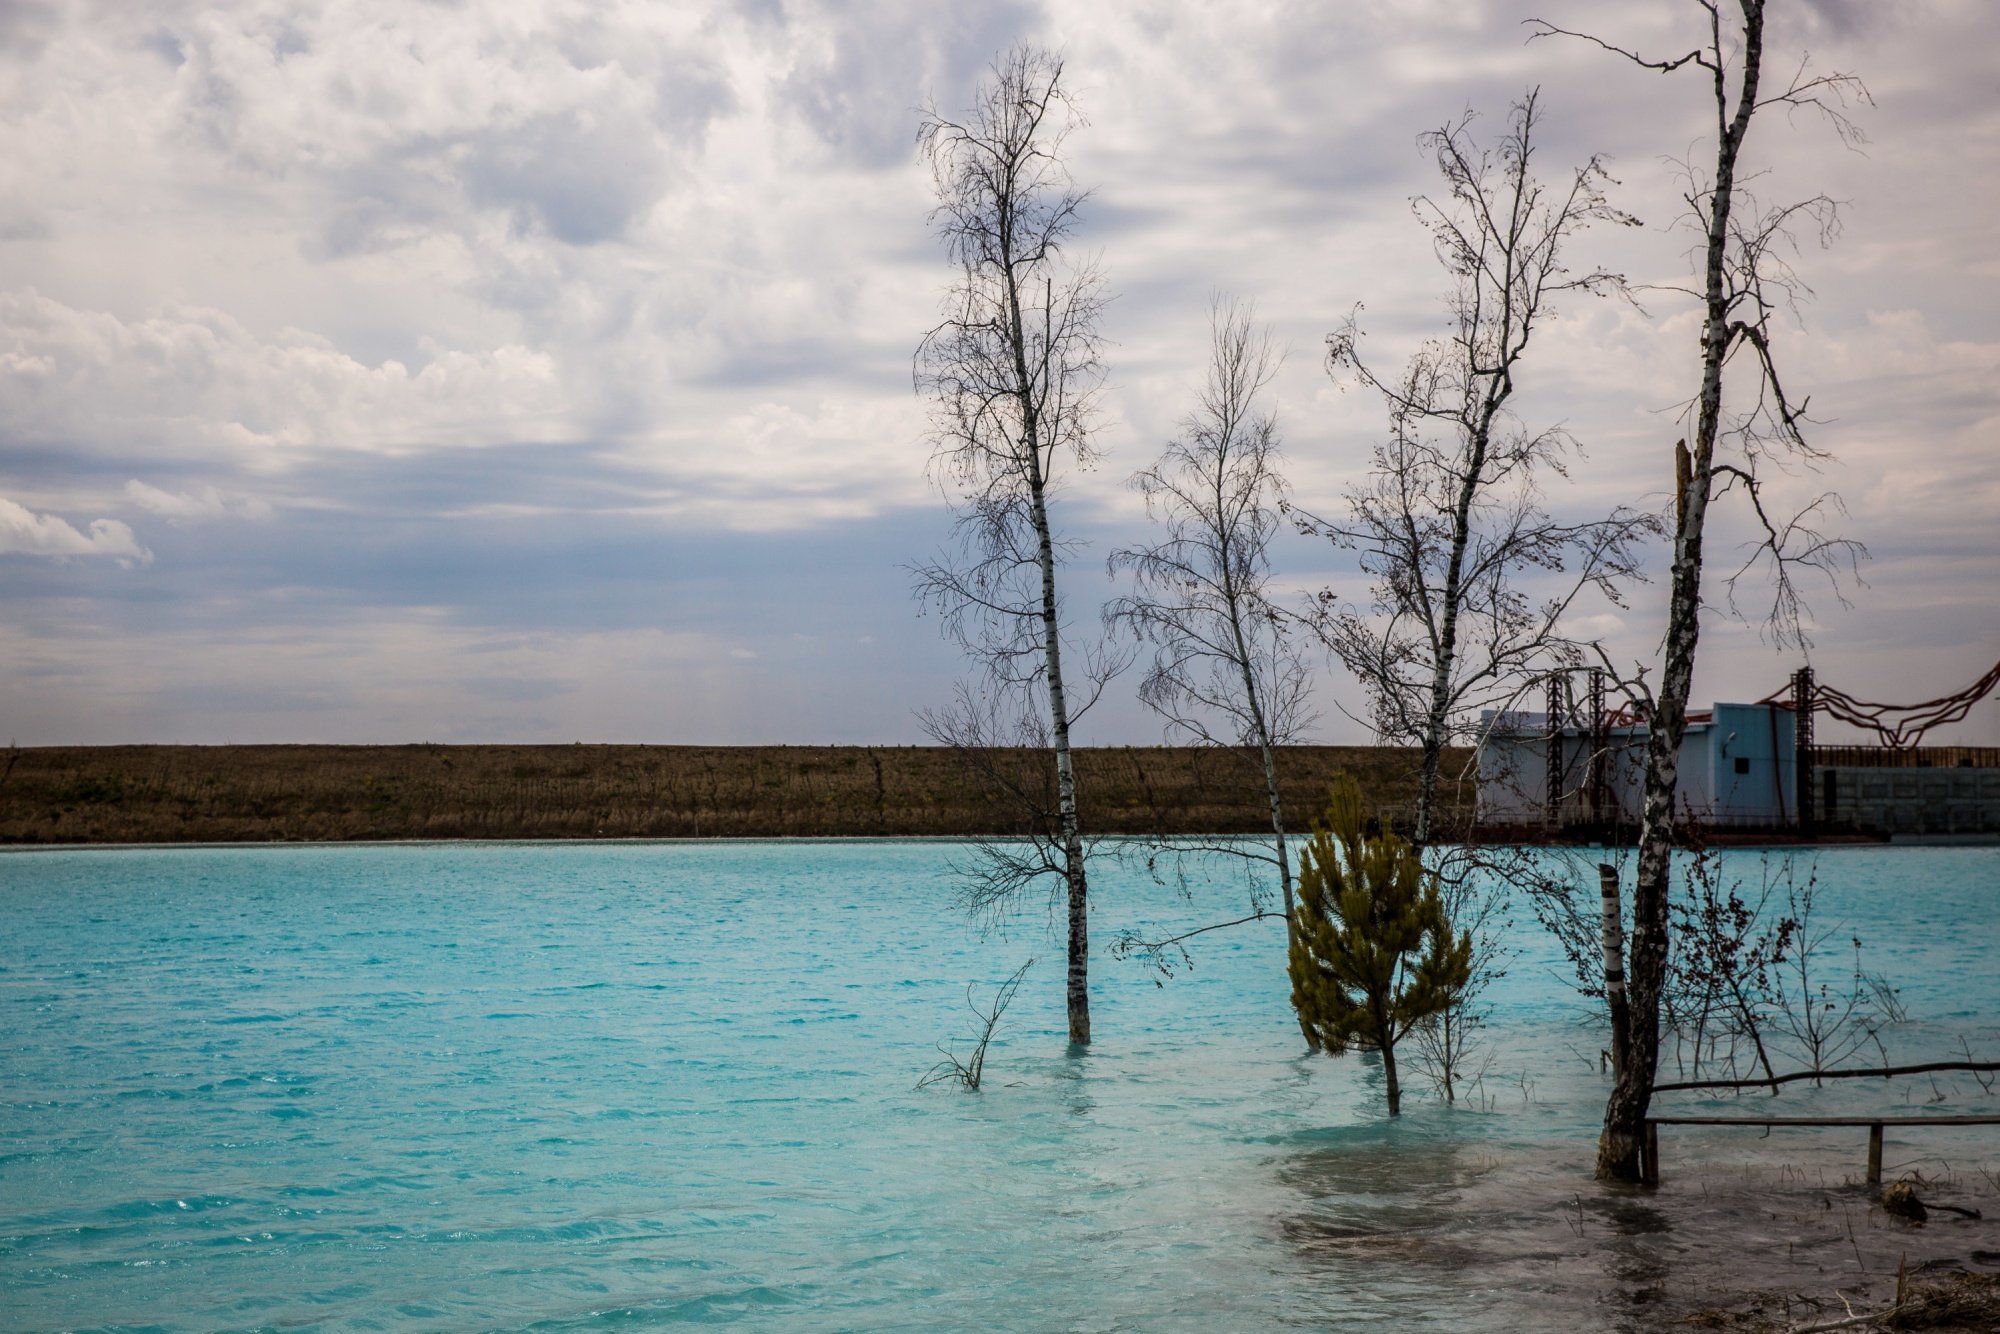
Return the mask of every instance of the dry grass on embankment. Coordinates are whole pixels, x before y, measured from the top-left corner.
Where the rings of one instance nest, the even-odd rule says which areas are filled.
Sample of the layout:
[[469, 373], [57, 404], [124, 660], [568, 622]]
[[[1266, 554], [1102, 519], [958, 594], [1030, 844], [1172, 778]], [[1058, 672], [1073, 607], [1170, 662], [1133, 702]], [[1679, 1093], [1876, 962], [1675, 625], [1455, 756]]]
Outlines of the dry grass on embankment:
[[[139, 746], [25, 748], [0, 754], [0, 843], [92, 843], [406, 839], [957, 835], [1020, 832], [1025, 826], [1015, 806], [950, 751], [931, 747], [720, 747], [613, 745]], [[1259, 776], [1232, 754], [1188, 748], [1090, 748], [1076, 753], [1085, 828], [1102, 833], [1253, 833], [1269, 827]], [[1383, 814], [1398, 823], [1414, 795], [1415, 753], [1393, 747], [1288, 747], [1280, 765], [1290, 819], [1301, 827], [1321, 808], [1329, 780], [1342, 769], [1354, 772]], [[1040, 784], [1052, 769], [1044, 753], [996, 752], [996, 767]], [[1444, 772], [1457, 774], [1466, 757], [1452, 754]]]

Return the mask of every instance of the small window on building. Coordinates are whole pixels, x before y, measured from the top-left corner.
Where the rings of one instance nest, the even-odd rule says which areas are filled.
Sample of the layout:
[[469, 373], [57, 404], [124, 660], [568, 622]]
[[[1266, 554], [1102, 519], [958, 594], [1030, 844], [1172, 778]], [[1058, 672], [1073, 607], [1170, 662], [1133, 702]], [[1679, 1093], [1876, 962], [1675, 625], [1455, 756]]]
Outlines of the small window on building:
[[1750, 761], [1748, 757], [1739, 757], [1734, 758], [1734, 772], [1739, 775], [1747, 775], [1750, 771]]

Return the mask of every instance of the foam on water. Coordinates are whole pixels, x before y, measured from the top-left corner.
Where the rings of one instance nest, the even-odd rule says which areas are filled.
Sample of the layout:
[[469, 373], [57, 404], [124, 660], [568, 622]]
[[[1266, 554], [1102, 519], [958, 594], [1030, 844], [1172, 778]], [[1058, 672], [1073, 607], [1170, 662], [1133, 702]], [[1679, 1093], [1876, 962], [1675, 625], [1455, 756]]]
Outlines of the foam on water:
[[[1399, 1124], [1383, 1119], [1372, 1060], [1305, 1058], [1286, 1004], [1281, 935], [1267, 923], [1202, 938], [1191, 970], [1163, 983], [1136, 962], [1094, 961], [1094, 1048], [1064, 1050], [1059, 948], [1037, 916], [983, 940], [951, 906], [948, 844], [743, 843], [692, 845], [462, 845], [23, 852], [0, 857], [0, 1326], [20, 1330], [582, 1330], [723, 1322], [773, 1330], [1641, 1328], [1715, 1298], [1882, 1282], [1899, 1252], [1961, 1256], [2000, 1244], [1988, 1223], [1891, 1233], [1857, 1188], [1860, 1132], [1669, 1132], [1666, 1188], [1651, 1196], [1592, 1187], [1587, 1176], [1604, 1086], [1593, 1059], [1600, 1044], [1540, 931], [1519, 925], [1509, 975], [1494, 993], [1493, 1066], [1469, 1103], [1416, 1100]], [[1890, 1039], [1897, 1058], [1936, 1056], [1959, 1036], [1995, 1048], [2000, 850], [1837, 849], [1819, 853], [1823, 917], [1845, 920], [1913, 1015]], [[940, 1038], [966, 1031], [965, 983], [988, 987], [1036, 955], [981, 1094], [914, 1087]], [[1892, 1138], [1891, 1161], [1940, 1174], [1992, 1219], [2000, 1135], [1940, 1130]], [[1221, 889], [1192, 904], [1106, 862], [1093, 929], [1194, 922], [1228, 903]], [[1932, 1088], [1852, 1084], [1786, 1094], [1790, 1114], [1928, 1102]], [[1937, 1111], [1996, 1110], [1996, 1101], [1961, 1077]]]

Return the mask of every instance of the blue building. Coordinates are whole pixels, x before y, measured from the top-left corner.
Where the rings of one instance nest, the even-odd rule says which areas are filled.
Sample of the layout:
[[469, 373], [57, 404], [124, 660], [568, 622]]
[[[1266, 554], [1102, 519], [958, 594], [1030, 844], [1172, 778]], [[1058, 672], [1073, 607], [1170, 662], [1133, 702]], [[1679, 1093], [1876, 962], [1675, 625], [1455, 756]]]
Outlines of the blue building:
[[[1595, 727], [1570, 722], [1553, 729], [1547, 713], [1509, 712], [1486, 714], [1479, 748], [1477, 818], [1479, 824], [1548, 826], [1637, 824], [1641, 813], [1645, 751], [1650, 734], [1646, 724], [1620, 720]], [[1788, 705], [1719, 703], [1709, 711], [1691, 712], [1680, 750], [1677, 801], [1682, 812], [1712, 826], [1737, 828], [1783, 828], [1797, 823], [1795, 716]]]

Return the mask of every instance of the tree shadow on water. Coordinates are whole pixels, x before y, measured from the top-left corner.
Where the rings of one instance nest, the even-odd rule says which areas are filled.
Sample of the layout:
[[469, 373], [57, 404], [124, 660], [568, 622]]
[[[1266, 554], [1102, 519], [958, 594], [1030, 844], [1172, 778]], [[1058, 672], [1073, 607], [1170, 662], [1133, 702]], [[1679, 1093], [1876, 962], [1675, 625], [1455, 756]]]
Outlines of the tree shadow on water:
[[1676, 1231], [1668, 1212], [1642, 1197], [1620, 1194], [1603, 1194], [1587, 1200], [1578, 1195], [1580, 1239], [1593, 1242], [1594, 1257], [1608, 1285], [1606, 1305], [1637, 1310], [1656, 1309], [1668, 1300], [1668, 1284], [1674, 1268], [1670, 1251], [1677, 1249], [1670, 1241]]
[[1939, 1209], [1922, 1228], [1887, 1214], [1872, 1194], [1842, 1184], [1843, 1144], [1797, 1161], [1734, 1162], [1690, 1160], [1656, 1191], [1593, 1183], [1589, 1143], [1453, 1138], [1449, 1121], [1411, 1124], [1342, 1126], [1291, 1137], [1272, 1171], [1284, 1194], [1272, 1230], [1322, 1291], [1370, 1301], [1397, 1319], [1518, 1330], [1665, 1330], [1722, 1319], [1730, 1328], [1782, 1327], [1786, 1321], [1893, 1302], [1901, 1271], [1924, 1272], [2000, 1252], [1975, 1249], [2000, 1209], [2000, 1173], [1984, 1167], [1912, 1177]]
[[1335, 1128], [1296, 1138], [1277, 1172], [1278, 1180], [1293, 1193], [1299, 1204], [1276, 1221], [1281, 1234], [1307, 1254], [1448, 1264], [1462, 1261], [1466, 1248], [1448, 1237], [1453, 1219], [1461, 1215], [1465, 1194], [1499, 1162], [1489, 1149], [1453, 1140], [1407, 1123], [1390, 1126], [1376, 1124]]
[[1286, 1244], [1334, 1290], [1394, 1291], [1413, 1313], [1452, 1310], [1485, 1319], [1504, 1319], [1509, 1329], [1650, 1328], [1662, 1321], [1681, 1244], [1672, 1209], [1644, 1196], [1604, 1193], [1589, 1181], [1589, 1156], [1573, 1147], [1497, 1142], [1466, 1137], [1442, 1118], [1322, 1129], [1294, 1139], [1275, 1173], [1294, 1201], [1273, 1223]]

